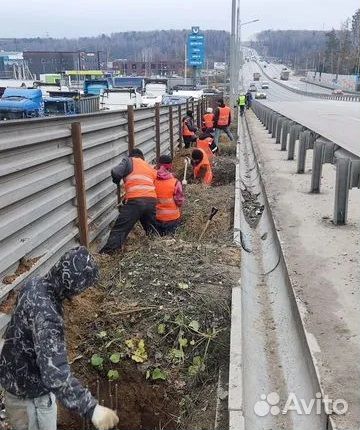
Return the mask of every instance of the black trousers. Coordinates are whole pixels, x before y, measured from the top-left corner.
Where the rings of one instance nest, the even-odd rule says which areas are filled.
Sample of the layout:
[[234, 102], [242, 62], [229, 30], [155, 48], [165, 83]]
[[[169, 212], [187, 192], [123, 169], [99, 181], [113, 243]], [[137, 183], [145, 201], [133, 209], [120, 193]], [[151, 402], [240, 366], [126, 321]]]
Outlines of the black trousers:
[[99, 253], [111, 254], [117, 250], [121, 249], [128, 235], [138, 220], [139, 220], [147, 235], [148, 234], [156, 232], [156, 199], [148, 198], [141, 198], [137, 199], [130, 199], [127, 203], [120, 207], [120, 212], [111, 231], [106, 244]]
[[183, 136], [184, 146], [186, 149], [190, 148], [192, 143], [196, 142], [197, 140], [196, 136]]
[[240, 115], [242, 116], [244, 112], [245, 108], [245, 105], [241, 105], [239, 106], [240, 108]]
[[181, 224], [181, 220], [179, 218], [178, 220], [166, 222], [163, 222], [157, 221], [157, 230], [161, 236], [169, 235], [174, 234]]

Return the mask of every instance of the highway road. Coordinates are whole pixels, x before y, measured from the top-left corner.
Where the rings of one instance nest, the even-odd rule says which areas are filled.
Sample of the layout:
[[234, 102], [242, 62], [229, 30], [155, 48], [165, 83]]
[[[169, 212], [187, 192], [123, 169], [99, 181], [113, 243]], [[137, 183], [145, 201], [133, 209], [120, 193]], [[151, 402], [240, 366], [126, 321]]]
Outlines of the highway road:
[[[356, 102], [352, 102], [331, 100], [321, 100], [311, 97], [297, 94], [273, 82], [269, 82], [269, 89], [264, 91], [267, 95], [267, 100], [260, 100], [266, 105], [285, 116], [305, 126], [337, 144], [355, 155], [360, 156], [360, 145], [359, 141], [360, 131], [360, 103]], [[246, 90], [253, 81], [253, 73], [260, 70], [259, 66], [254, 62], [247, 62], [244, 66], [244, 85]], [[255, 84], [260, 88], [262, 80], [269, 81], [262, 75], [260, 82]]]

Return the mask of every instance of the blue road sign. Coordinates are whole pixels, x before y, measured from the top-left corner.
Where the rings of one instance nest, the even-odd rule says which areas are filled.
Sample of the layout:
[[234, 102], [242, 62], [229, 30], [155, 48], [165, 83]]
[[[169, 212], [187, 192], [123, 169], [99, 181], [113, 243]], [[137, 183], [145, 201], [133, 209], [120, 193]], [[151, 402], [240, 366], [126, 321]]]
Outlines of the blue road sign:
[[192, 27], [192, 32], [188, 35], [187, 44], [187, 58], [189, 66], [198, 67], [203, 67], [205, 60], [205, 39], [204, 35], [200, 33], [199, 27]]

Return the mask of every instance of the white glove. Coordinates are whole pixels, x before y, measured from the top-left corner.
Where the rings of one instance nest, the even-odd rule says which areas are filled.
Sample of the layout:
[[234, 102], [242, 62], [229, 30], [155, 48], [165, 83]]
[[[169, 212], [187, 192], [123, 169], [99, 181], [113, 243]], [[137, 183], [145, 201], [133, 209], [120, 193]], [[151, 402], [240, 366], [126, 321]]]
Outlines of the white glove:
[[114, 428], [118, 423], [119, 419], [115, 411], [97, 404], [94, 410], [91, 420], [94, 426], [99, 430], [109, 430]]

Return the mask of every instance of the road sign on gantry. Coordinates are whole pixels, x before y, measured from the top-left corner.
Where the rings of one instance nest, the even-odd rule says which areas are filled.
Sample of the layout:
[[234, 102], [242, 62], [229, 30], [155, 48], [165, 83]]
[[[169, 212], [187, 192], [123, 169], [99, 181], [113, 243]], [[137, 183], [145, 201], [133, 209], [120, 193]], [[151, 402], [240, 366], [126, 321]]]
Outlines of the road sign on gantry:
[[203, 67], [205, 59], [205, 39], [204, 35], [200, 33], [199, 27], [192, 27], [192, 32], [188, 35], [187, 46], [187, 58], [189, 66], [198, 67]]

